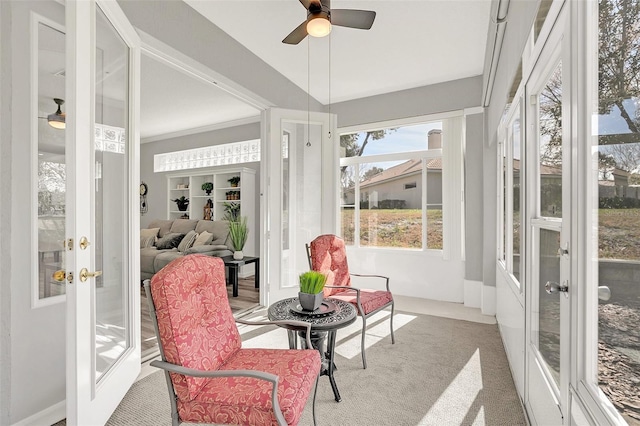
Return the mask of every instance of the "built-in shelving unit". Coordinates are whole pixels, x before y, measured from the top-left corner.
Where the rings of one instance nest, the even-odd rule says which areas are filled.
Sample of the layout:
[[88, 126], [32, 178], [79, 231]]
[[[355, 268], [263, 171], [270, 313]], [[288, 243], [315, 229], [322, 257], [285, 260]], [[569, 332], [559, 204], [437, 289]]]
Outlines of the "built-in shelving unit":
[[[196, 172], [167, 175], [168, 200], [167, 207], [167, 219], [183, 218], [196, 219], [224, 220], [227, 212], [227, 206], [233, 204], [239, 206], [239, 215], [246, 216], [249, 229], [249, 238], [243, 251], [247, 255], [251, 256], [255, 255], [256, 220], [255, 215], [255, 171], [247, 168], [230, 168], [214, 167], [216, 168], [200, 169]], [[185, 211], [180, 211], [174, 200], [182, 196], [189, 198], [189, 205]], [[212, 190], [209, 194], [201, 188], [205, 182], [210, 182], [214, 185]], [[235, 186], [229, 181], [234, 178], [239, 180]]]

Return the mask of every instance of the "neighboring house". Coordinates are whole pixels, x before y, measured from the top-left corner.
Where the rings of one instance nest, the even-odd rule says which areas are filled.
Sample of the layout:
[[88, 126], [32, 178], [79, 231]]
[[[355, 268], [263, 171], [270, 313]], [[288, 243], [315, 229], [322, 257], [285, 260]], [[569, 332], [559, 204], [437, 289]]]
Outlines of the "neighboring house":
[[[361, 182], [360, 187], [361, 208], [375, 209], [380, 208], [393, 208], [416, 209], [422, 208], [422, 159], [414, 159], [389, 168]], [[442, 159], [427, 160], [427, 208], [442, 209]], [[353, 205], [355, 199], [354, 188], [349, 188], [344, 194], [344, 202], [348, 205]]]

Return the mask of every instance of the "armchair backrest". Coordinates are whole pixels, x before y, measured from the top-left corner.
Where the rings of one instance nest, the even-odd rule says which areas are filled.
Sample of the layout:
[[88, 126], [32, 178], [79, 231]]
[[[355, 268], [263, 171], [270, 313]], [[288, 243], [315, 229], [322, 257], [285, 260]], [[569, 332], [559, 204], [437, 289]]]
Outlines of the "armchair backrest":
[[[241, 347], [241, 339], [227, 297], [224, 263], [220, 258], [194, 254], [181, 257], [173, 261], [162, 269], [152, 278], [150, 286], [156, 313], [159, 333], [164, 359], [170, 363], [200, 370], [216, 370], [231, 355]], [[181, 400], [191, 400], [199, 393], [206, 379], [186, 376], [170, 373], [176, 394]]]
[[[335, 235], [331, 234], [327, 234], [316, 237], [310, 244], [310, 249], [311, 269], [317, 271], [327, 274], [327, 280], [326, 285], [331, 286], [350, 286], [351, 284], [344, 241]], [[336, 289], [324, 288], [324, 295], [326, 297], [344, 291], [344, 289]]]

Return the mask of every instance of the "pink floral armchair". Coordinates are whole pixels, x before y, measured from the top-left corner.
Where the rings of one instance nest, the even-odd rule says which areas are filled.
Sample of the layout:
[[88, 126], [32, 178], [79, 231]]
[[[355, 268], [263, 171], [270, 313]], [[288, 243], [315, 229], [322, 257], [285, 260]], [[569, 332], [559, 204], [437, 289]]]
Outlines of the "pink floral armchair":
[[[174, 260], [145, 284], [151, 312], [156, 328], [162, 361], [153, 361], [150, 365], [163, 369], [167, 378], [172, 408], [172, 424], [176, 426], [182, 422], [249, 425], [297, 425], [319, 374], [321, 362], [318, 350], [262, 349], [243, 349], [236, 322], [248, 324], [273, 324], [278, 322], [252, 322], [235, 320], [228, 302], [225, 280], [225, 266], [220, 258], [194, 254]], [[302, 322], [295, 322], [303, 329], [310, 335], [310, 326]], [[313, 414], [315, 424], [315, 393], [314, 389]]]
[[[393, 327], [394, 300], [389, 288], [389, 277], [374, 275], [350, 274], [348, 266], [345, 245], [343, 240], [335, 235], [326, 234], [317, 237], [310, 244], [306, 244], [309, 266], [313, 270], [325, 273], [327, 277], [324, 293], [325, 298], [331, 298], [343, 300], [354, 305], [363, 322], [361, 345], [361, 351], [364, 369], [367, 367], [365, 348], [365, 335], [367, 318], [385, 308], [391, 307], [391, 313], [390, 324], [392, 345], [395, 341]], [[386, 290], [382, 290], [355, 288], [351, 285], [351, 276], [378, 278], [385, 280]]]

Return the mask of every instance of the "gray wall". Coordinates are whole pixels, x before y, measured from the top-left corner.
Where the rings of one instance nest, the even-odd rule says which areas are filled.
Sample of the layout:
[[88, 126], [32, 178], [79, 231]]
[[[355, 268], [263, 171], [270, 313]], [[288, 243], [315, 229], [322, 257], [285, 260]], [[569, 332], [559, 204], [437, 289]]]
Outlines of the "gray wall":
[[[465, 182], [465, 279], [475, 281], [483, 281], [483, 244], [484, 214], [483, 177], [484, 169], [483, 164], [484, 132], [484, 114], [467, 115], [466, 122]], [[488, 285], [495, 285], [491, 281]]]
[[[141, 167], [140, 172], [141, 180], [148, 184], [149, 190], [147, 201], [149, 209], [147, 214], [141, 216], [140, 227], [146, 227], [154, 218], [166, 219], [167, 197], [167, 175], [179, 173], [175, 171], [171, 172], [153, 173], [153, 156], [156, 154], [215, 145], [255, 139], [260, 139], [260, 122], [217, 130], [163, 140], [157, 142], [145, 143], [141, 145]], [[255, 162], [237, 165], [256, 170], [255, 192], [256, 202], [255, 223], [258, 228], [260, 224], [259, 216], [260, 196], [260, 163]], [[256, 228], [254, 236], [261, 235], [260, 230]], [[256, 241], [256, 248], [259, 247], [259, 241]]]
[[331, 111], [338, 115], [338, 127], [347, 127], [379, 122], [458, 110], [479, 106], [481, 101], [482, 87], [482, 77], [478, 76], [453, 81], [385, 94], [338, 103], [331, 106]]
[[35, 309], [31, 307], [31, 283], [38, 278], [32, 276], [31, 217], [31, 196], [32, 180], [30, 162], [37, 153], [30, 152], [31, 131], [30, 40], [30, 14], [32, 10], [59, 23], [64, 23], [64, 7], [56, 2], [2, 2], [0, 6], [2, 13], [1, 55], [2, 65], [2, 98], [0, 119], [2, 130], [0, 163], [2, 167], [0, 175], [1, 191], [6, 197], [0, 209], [0, 244], [2, 249], [0, 278], [2, 305], [0, 311], [2, 331], [0, 338], [2, 359], [0, 365], [2, 394], [0, 412], [0, 424], [11, 424], [65, 400], [65, 303], [60, 303]]
[[126, 14], [132, 25], [211, 69], [277, 106], [281, 108], [322, 111], [324, 107], [312, 97], [308, 105], [308, 96], [305, 92], [193, 9], [182, 1], [161, 1], [151, 2], [136, 0], [117, 0], [120, 6]]
[[0, 424], [9, 424], [10, 406], [11, 354], [10, 350], [11, 302], [11, 258], [10, 251], [11, 225], [10, 202], [3, 201], [6, 197], [10, 190], [11, 156], [11, 144], [4, 141], [11, 141], [11, 108], [7, 101], [10, 97], [11, 61], [6, 52], [10, 52], [10, 8], [7, 2], [0, 2], [0, 142], [0, 190], [5, 197], [0, 197], [0, 252], [9, 254], [0, 257]]

